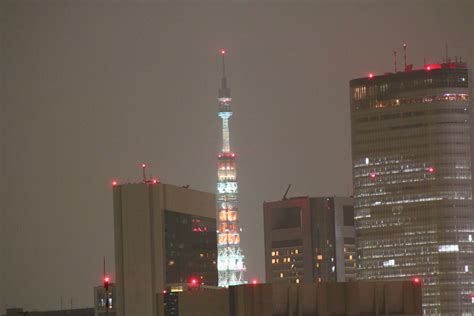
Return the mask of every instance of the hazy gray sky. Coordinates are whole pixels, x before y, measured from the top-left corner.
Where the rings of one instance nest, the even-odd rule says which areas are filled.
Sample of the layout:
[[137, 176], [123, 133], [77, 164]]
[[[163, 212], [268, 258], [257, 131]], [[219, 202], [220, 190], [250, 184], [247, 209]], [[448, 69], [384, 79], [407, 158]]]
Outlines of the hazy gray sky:
[[407, 41], [409, 62], [421, 67], [425, 56], [428, 61], [441, 61], [447, 40], [450, 54], [472, 59], [474, 1], [369, 1], [300, 2], [294, 1], [215, 1], [210, 3], [89, 1], [4, 1], [0, 5], [1, 54], [0, 58], [2, 147], [1, 280], [1, 308], [19, 306], [31, 309], [59, 309], [60, 297], [73, 298], [75, 307], [92, 306], [92, 287], [100, 282], [102, 256], [107, 256], [109, 270], [113, 273], [113, 230], [111, 180], [133, 181], [140, 178], [139, 162], [147, 161], [151, 173], [164, 182], [214, 192], [216, 179], [216, 155], [220, 148], [220, 122], [217, 116], [217, 91], [220, 73], [219, 48], [228, 49], [227, 72], [233, 95], [234, 115], [231, 120], [231, 143], [238, 156], [238, 170], [241, 192], [242, 245], [247, 257], [248, 277], [263, 277], [262, 201], [280, 199], [287, 185], [293, 183], [290, 195], [348, 195], [351, 190], [350, 133], [348, 80], [374, 72], [379, 74], [392, 70], [392, 50], [399, 49], [399, 66], [402, 62], [401, 44]]

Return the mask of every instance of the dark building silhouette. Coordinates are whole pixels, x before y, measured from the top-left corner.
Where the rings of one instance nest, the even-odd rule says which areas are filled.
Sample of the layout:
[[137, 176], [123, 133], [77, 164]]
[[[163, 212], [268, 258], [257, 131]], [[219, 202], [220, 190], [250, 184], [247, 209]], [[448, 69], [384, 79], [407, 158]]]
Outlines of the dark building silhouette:
[[217, 242], [215, 212], [215, 194], [161, 183], [157, 181], [143, 181], [145, 183], [114, 185], [114, 203], [116, 271], [116, 307], [118, 315], [131, 315], [152, 316], [156, 315], [156, 294], [176, 284], [189, 282], [191, 278], [200, 284], [217, 285]]
[[355, 267], [356, 263], [355, 250], [355, 240], [353, 204], [352, 198], [336, 197], [322, 197], [318, 198], [302, 197], [297, 197], [289, 199], [264, 203], [264, 224], [266, 281], [270, 283], [302, 283], [325, 282], [342, 282], [355, 279]]

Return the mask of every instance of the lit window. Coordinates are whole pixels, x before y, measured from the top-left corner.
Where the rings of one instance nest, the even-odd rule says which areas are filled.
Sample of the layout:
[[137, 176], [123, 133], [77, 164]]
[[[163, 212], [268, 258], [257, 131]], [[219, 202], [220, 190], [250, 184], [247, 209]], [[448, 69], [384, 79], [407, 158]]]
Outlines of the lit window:
[[272, 252], [272, 256], [275, 256], [275, 252], [273, 250]]
[[456, 245], [439, 245], [438, 247], [438, 251], [441, 252], [457, 252], [459, 251], [459, 247], [456, 243]]
[[202, 253], [200, 253], [200, 258], [203, 258], [204, 256], [204, 254]]
[[279, 251], [276, 251], [276, 256], [279, 256]]
[[284, 273], [280, 273], [280, 278], [283, 278], [284, 275], [282, 274]]
[[349, 257], [349, 260], [353, 260], [353, 256], [351, 254]]
[[464, 267], [464, 271], [467, 272], [469, 271], [469, 269], [468, 265], [465, 265]]
[[321, 278], [319, 276], [318, 281], [320, 284], [321, 282]]
[[316, 265], [316, 268], [319, 268], [320, 266], [318, 262]]
[[285, 258], [283, 258], [283, 262], [286, 263], [287, 261], [287, 259]]
[[272, 259], [272, 264], [275, 264], [276, 260], [274, 259]]
[[317, 255], [317, 260], [323, 260], [323, 256], [321, 255]]
[[174, 261], [170, 260], [172, 261], [169, 261], [168, 265], [170, 266], [174, 265]]
[[297, 248], [295, 251], [295, 254], [298, 254], [299, 252]]
[[300, 281], [297, 277], [296, 282], [298, 285], [300, 282]]
[[470, 233], [468, 236], [468, 240], [471, 241], [472, 241], [472, 236]]

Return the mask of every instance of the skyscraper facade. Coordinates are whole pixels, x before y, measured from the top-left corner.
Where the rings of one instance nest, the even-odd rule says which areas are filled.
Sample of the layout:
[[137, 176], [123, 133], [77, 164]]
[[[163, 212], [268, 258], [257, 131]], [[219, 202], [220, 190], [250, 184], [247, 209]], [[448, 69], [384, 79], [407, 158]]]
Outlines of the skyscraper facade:
[[244, 256], [240, 247], [240, 235], [238, 207], [239, 207], [237, 174], [236, 173], [236, 157], [235, 153], [231, 151], [230, 144], [229, 119], [232, 115], [230, 88], [227, 87], [227, 80], [225, 74], [225, 51], [222, 49], [222, 73], [221, 86], [218, 92], [218, 115], [222, 120], [222, 149], [218, 156], [217, 171], [218, 180], [217, 185], [217, 220], [218, 224], [217, 231], [218, 263], [219, 285], [225, 287], [245, 283], [244, 276], [245, 267], [244, 260]]
[[113, 191], [114, 215], [116, 283], [116, 298], [114, 305], [119, 316], [130, 315], [152, 316], [157, 315], [157, 304], [156, 295], [166, 289], [188, 283], [192, 280], [207, 285], [217, 285], [217, 256], [215, 206], [215, 198], [214, 194], [152, 181], [144, 181], [144, 183], [124, 184], [115, 184]]
[[263, 206], [264, 210], [264, 233], [266, 281], [270, 283], [303, 283], [310, 284], [316, 282], [343, 282], [355, 280], [356, 261], [355, 248], [354, 211], [352, 198], [346, 197], [296, 197], [279, 201], [265, 202]]
[[430, 315], [474, 315], [474, 219], [472, 196], [472, 112], [469, 103], [469, 72], [465, 63], [446, 60], [443, 64], [426, 64], [423, 69], [413, 70], [411, 66], [406, 67], [405, 71], [356, 79], [350, 82], [354, 201], [358, 256], [357, 276], [358, 280], [390, 280], [420, 278], [423, 284], [423, 313]]

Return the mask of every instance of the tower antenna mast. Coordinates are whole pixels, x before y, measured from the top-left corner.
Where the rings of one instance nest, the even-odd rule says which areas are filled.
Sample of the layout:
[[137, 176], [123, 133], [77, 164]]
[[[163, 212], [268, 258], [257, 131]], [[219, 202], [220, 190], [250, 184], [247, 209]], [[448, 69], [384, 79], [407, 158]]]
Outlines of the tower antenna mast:
[[397, 73], [397, 52], [395, 49], [393, 52], [394, 68], [394, 72]]
[[147, 182], [146, 177], [146, 164], [144, 163], [141, 164], [142, 169], [143, 181], [143, 183], [146, 183]]
[[225, 72], [225, 56], [226, 52], [223, 48], [223, 50], [221, 50], [222, 62], [222, 76], [224, 79], [226, 75]]
[[404, 52], [404, 68], [406, 72], [407, 66], [407, 44], [405, 43], [403, 44]]

